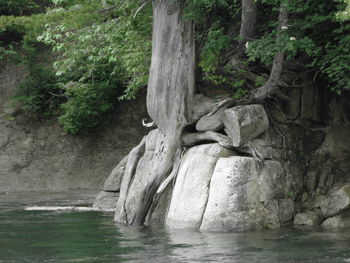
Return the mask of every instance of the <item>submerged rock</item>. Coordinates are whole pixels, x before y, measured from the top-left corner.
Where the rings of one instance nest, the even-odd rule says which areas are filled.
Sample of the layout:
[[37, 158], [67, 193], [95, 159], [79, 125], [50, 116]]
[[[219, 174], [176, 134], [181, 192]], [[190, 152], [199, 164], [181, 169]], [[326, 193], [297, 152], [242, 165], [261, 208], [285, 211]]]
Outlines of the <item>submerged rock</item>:
[[233, 146], [238, 147], [257, 137], [269, 128], [269, 120], [263, 106], [258, 104], [252, 104], [254, 105], [239, 106], [231, 108], [225, 110], [223, 116], [223, 122], [225, 127], [225, 131], [232, 140]]
[[96, 208], [98, 208], [102, 210], [108, 210], [115, 209], [116, 205], [119, 195], [119, 193], [115, 192], [109, 192], [101, 191], [98, 195], [93, 203], [93, 207]]
[[322, 227], [329, 229], [350, 228], [350, 213], [346, 213], [344, 214], [329, 218], [322, 223]]
[[166, 221], [166, 225], [171, 228], [197, 228], [200, 226], [204, 211], [205, 210], [208, 198], [210, 181], [217, 162], [219, 158], [229, 156], [234, 153], [216, 143], [196, 146], [188, 150], [183, 157], [181, 163], [178, 173]]
[[350, 207], [350, 185], [347, 185], [334, 192], [322, 203], [320, 207], [325, 217], [330, 217], [338, 214]]

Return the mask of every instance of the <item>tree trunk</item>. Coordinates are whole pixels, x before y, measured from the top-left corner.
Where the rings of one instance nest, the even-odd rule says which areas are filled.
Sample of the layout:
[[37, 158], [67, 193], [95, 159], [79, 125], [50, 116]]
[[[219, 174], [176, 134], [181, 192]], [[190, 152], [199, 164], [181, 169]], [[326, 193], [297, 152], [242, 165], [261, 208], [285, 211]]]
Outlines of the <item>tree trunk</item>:
[[[278, 85], [282, 73], [284, 60], [284, 53], [285, 52], [281, 51], [275, 55], [270, 75], [268, 81], [262, 86], [252, 91], [249, 97], [242, 100], [238, 101], [230, 97], [225, 99], [220, 102], [213, 104], [211, 111], [206, 116], [211, 116], [219, 110], [224, 107], [230, 107], [234, 105], [239, 105], [257, 103], [261, 103], [267, 98], [275, 94], [279, 95], [283, 99], [289, 99], [282, 94], [278, 94]], [[278, 20], [278, 25], [277, 32], [278, 30], [277, 40], [281, 37], [282, 31], [284, 27], [287, 27], [288, 19], [288, 12], [286, 6], [286, 0], [281, 0], [281, 2]], [[242, 28], [244, 27], [243, 18], [243, 10], [242, 12], [242, 20], [241, 31], [245, 31]], [[238, 52], [238, 55], [234, 59], [240, 56]], [[251, 0], [245, 0], [248, 2]]]
[[242, 13], [241, 17], [240, 38], [240, 42], [244, 45], [247, 41], [252, 40], [255, 34], [257, 18], [257, 5], [255, 0], [242, 0]]
[[[136, 225], [143, 224], [146, 216], [150, 208], [155, 194], [162, 181], [170, 174], [178, 152], [181, 151], [182, 142], [181, 138], [184, 127], [188, 125], [192, 120], [192, 104], [194, 95], [195, 79], [195, 61], [194, 28], [193, 22], [183, 18], [184, 2], [179, 0], [155, 0], [153, 3], [153, 26], [152, 49], [152, 58], [149, 79], [147, 97], [147, 107], [149, 115], [157, 125], [159, 129], [160, 147], [159, 146], [153, 156], [151, 181], [146, 183], [143, 187], [141, 195], [141, 201], [136, 204], [135, 212], [131, 215], [127, 215], [128, 221], [123, 223], [133, 224]], [[123, 222], [123, 218], [117, 210], [115, 217], [116, 221]], [[118, 199], [117, 207], [122, 205], [125, 200]], [[123, 212], [121, 208], [119, 211]]]
[[152, 51], [152, 59], [149, 77], [147, 100], [147, 107], [149, 115], [156, 123], [158, 127], [164, 134], [177, 137], [179, 131], [190, 122], [192, 112], [191, 105], [194, 96], [195, 76], [195, 62], [194, 29], [193, 22], [183, 19], [183, 2], [170, 0], [154, 0]]

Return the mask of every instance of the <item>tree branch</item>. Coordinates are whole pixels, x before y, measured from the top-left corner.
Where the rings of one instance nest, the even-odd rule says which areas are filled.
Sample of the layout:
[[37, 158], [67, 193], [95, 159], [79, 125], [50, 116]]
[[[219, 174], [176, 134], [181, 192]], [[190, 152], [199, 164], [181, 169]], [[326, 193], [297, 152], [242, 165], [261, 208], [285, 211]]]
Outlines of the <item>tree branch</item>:
[[[278, 85], [282, 73], [284, 58], [284, 53], [285, 52], [281, 51], [274, 57], [273, 64], [270, 76], [267, 82], [261, 87], [253, 91], [253, 99], [258, 101], [262, 101], [266, 98], [274, 94], [278, 89]], [[280, 12], [278, 20], [279, 21], [278, 26], [278, 30], [277, 41], [281, 36], [282, 28], [287, 26], [288, 18], [288, 13], [286, 8], [286, 4], [284, 0], [282, 0], [281, 3]]]

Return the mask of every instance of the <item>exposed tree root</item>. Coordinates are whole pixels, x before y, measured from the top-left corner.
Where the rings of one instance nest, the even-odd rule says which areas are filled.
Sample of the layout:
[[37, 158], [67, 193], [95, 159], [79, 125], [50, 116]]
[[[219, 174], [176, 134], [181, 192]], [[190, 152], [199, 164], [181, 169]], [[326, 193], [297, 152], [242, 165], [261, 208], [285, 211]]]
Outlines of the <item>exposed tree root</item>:
[[117, 203], [116, 207], [116, 211], [114, 220], [121, 223], [128, 223], [127, 216], [125, 209], [125, 204], [128, 193], [129, 188], [136, 170], [137, 165], [140, 159], [141, 158], [145, 148], [146, 137], [144, 137], [140, 143], [139, 145], [132, 149], [128, 156], [128, 159], [124, 175], [120, 189], [120, 194]]
[[212, 131], [206, 131], [208, 132], [194, 133], [185, 133], [182, 137], [182, 141], [185, 146], [192, 145], [202, 141], [212, 141], [217, 142], [222, 146], [226, 148], [233, 148], [232, 141], [228, 136]]

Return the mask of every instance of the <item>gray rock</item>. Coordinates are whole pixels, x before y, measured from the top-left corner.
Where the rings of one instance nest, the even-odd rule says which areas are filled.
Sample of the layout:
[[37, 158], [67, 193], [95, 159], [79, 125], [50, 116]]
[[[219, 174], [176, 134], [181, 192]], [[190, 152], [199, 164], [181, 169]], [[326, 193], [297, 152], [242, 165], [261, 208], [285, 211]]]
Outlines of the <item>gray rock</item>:
[[224, 128], [224, 125], [222, 119], [223, 113], [225, 109], [226, 108], [223, 108], [216, 112], [214, 115], [210, 116], [206, 116], [206, 115], [200, 118], [196, 125], [196, 130], [199, 131], [218, 131]]
[[127, 156], [125, 156], [113, 170], [105, 182], [103, 188], [104, 191], [111, 192], [116, 192], [120, 191], [120, 188], [121, 184], [124, 174], [128, 158], [128, 154]]
[[334, 215], [338, 214], [350, 207], [350, 185], [345, 185], [347, 186], [344, 186], [340, 189], [334, 192], [322, 203], [320, 207], [325, 217], [330, 217]]
[[322, 215], [319, 210], [318, 212], [317, 210], [315, 211], [308, 211], [301, 213], [299, 213], [295, 216], [294, 221], [294, 225], [300, 225], [315, 226], [319, 225], [322, 221]]
[[203, 116], [209, 112], [212, 106], [215, 102], [215, 100], [200, 94], [196, 94], [194, 97], [194, 102], [192, 118], [193, 122], [197, 121]]
[[350, 226], [350, 215], [349, 213], [345, 213], [347, 214], [344, 214], [329, 218], [323, 222], [321, 226], [327, 229], [332, 229], [349, 228]]
[[251, 140], [255, 138], [261, 134], [269, 128], [269, 122], [268, 117], [262, 105], [254, 104], [256, 105], [239, 106], [228, 109], [224, 111], [223, 117], [223, 121], [225, 128], [226, 132], [233, 142], [233, 146], [238, 147]]
[[[228, 158], [222, 158], [217, 162], [210, 185], [210, 189], [208, 201], [200, 229], [204, 231], [218, 231], [222, 232], [231, 231], [243, 231], [266, 228], [275, 228], [291, 219], [294, 211], [293, 200], [278, 202], [282, 199], [288, 199], [288, 193], [292, 184], [286, 182], [287, 173], [285, 173], [283, 168], [278, 162], [270, 161], [266, 161], [264, 167], [260, 167], [256, 159], [247, 157], [230, 157]], [[290, 211], [285, 213], [282, 211], [290, 204]]]
[[304, 83], [304, 84], [301, 89], [302, 94], [301, 97], [301, 118], [307, 119], [315, 121], [320, 121], [322, 118], [322, 100], [320, 94], [320, 92], [318, 92], [318, 87], [312, 82], [308, 82], [310, 83]]
[[315, 196], [317, 197], [313, 200], [312, 204], [312, 208], [320, 208], [322, 204], [326, 199], [327, 197], [324, 195], [318, 195], [320, 196]]
[[316, 188], [317, 184], [318, 174], [316, 171], [308, 171], [306, 177], [306, 189], [308, 193], [313, 193]]
[[301, 90], [297, 88], [293, 88], [291, 91], [290, 98], [288, 102], [287, 103], [286, 112], [289, 118], [292, 119], [296, 119], [299, 115], [300, 111], [301, 97]]
[[[134, 175], [127, 191], [128, 191], [125, 201], [124, 211], [126, 214], [126, 222], [131, 223], [134, 221], [135, 216], [144, 194], [144, 190], [148, 183], [152, 181], [156, 175], [156, 174], [152, 172], [158, 160], [155, 155], [155, 151], [161, 147], [162, 147], [161, 142], [163, 138], [160, 134], [159, 130], [157, 129], [150, 132], [147, 136], [145, 146], [145, 151], [143, 155], [138, 162]], [[119, 208], [119, 201], [118, 206]]]
[[98, 195], [93, 203], [93, 207], [96, 208], [105, 209], [107, 210], [111, 209], [115, 209], [116, 205], [119, 195], [119, 193], [113, 192], [109, 192], [101, 191]]
[[209, 185], [217, 160], [221, 157], [226, 157], [232, 155], [232, 152], [216, 143], [217, 144], [207, 144], [194, 147], [188, 150], [183, 157], [181, 163], [178, 173], [166, 221], [166, 225], [171, 228], [195, 228], [199, 227], [207, 202], [209, 190]]
[[166, 219], [170, 204], [173, 190], [173, 184], [174, 183], [170, 182], [162, 194], [157, 204], [153, 209], [149, 211], [145, 221], [145, 225], [164, 225]]
[[318, 185], [316, 190], [316, 194], [319, 195], [323, 195], [327, 193], [329, 189], [333, 186], [335, 180], [334, 172], [332, 171], [333, 169], [333, 160], [327, 160], [326, 162], [322, 164], [321, 169], [319, 172]]
[[293, 219], [295, 212], [295, 206], [294, 201], [290, 198], [286, 199], [280, 199], [274, 202], [277, 202], [277, 206], [274, 210], [278, 211], [278, 216], [280, 224], [286, 224], [290, 223]]
[[[18, 84], [24, 80], [28, 70], [22, 66], [14, 64], [0, 65], [0, 183], [0, 192], [43, 191], [53, 191], [58, 192], [70, 189], [102, 189], [104, 182], [117, 164], [140, 140], [147, 131], [139, 124], [147, 114], [144, 91], [132, 102], [120, 102], [117, 113], [111, 115], [111, 121], [94, 132], [89, 134], [73, 136], [64, 133], [61, 125], [54, 118], [50, 122], [44, 121], [37, 121], [21, 111], [17, 111], [17, 105], [11, 109], [7, 107], [11, 105], [11, 97], [16, 93]], [[47, 60], [47, 51], [39, 57]]]

